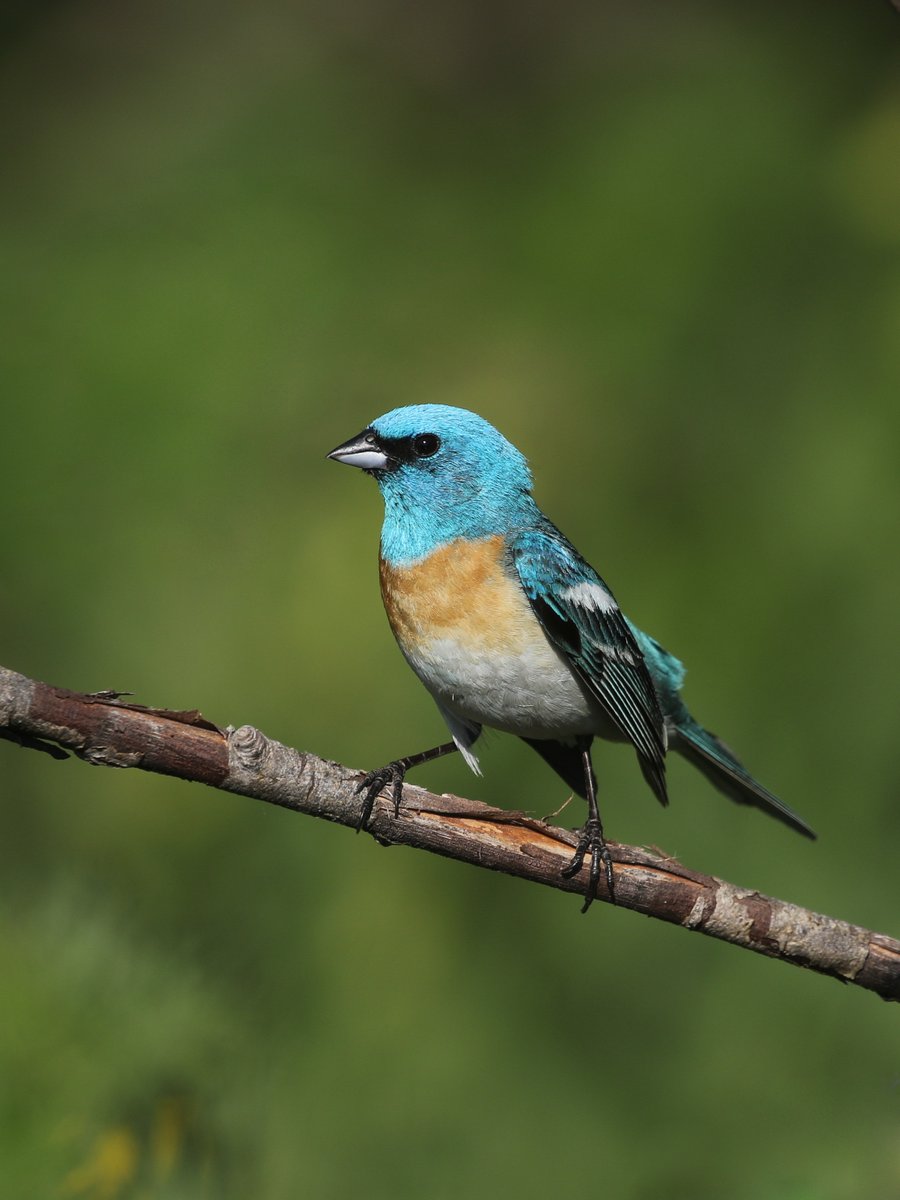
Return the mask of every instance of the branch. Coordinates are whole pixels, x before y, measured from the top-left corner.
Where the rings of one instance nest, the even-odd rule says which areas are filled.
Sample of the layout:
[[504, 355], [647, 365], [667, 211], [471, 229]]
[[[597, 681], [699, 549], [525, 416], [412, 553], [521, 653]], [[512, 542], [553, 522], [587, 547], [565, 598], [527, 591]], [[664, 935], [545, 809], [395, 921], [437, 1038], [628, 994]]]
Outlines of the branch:
[[[251, 726], [222, 730], [195, 712], [160, 710], [123, 702], [122, 693], [106, 692], [87, 695], [52, 687], [0, 667], [0, 737], [63, 758], [62, 747], [95, 766], [132, 767], [202, 783], [354, 828], [362, 807], [355, 790], [360, 774], [328, 760], [283, 746]], [[610, 842], [618, 905], [871, 990], [886, 999], [900, 1000], [900, 941], [688, 869], [675, 860], [646, 849]], [[571, 858], [574, 834], [526, 816], [450, 795], [439, 796], [405, 784], [403, 808], [395, 819], [388, 798], [378, 800], [369, 827], [379, 842], [411, 846], [583, 896], [585, 876], [565, 880], [560, 871]], [[607, 899], [602, 880], [598, 899]]]

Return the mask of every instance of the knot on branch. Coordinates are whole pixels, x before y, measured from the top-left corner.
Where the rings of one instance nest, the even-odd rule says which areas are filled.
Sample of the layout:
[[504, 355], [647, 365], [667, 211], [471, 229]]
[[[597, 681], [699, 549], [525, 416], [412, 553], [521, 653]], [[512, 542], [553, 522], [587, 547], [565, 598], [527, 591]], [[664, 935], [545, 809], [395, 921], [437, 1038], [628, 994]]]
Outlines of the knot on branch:
[[317, 776], [314, 756], [302, 754], [266, 736], [258, 729], [248, 724], [235, 729], [230, 727], [227, 731], [229, 767], [228, 775], [222, 786], [231, 791], [255, 790], [260, 799], [286, 807], [310, 811], [308, 797], [315, 792]]
[[256, 728], [250, 725], [244, 725], [236, 729], [229, 731], [229, 742], [234, 753], [241, 762], [248, 766], [258, 765], [265, 755], [269, 744], [268, 739]]

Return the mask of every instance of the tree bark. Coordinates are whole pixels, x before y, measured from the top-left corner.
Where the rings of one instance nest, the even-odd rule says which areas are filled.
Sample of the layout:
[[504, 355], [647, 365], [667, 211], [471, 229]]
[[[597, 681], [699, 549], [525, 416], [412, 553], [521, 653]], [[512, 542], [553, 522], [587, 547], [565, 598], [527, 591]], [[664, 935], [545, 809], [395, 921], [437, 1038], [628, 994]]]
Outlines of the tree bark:
[[[0, 667], [0, 738], [64, 759], [67, 751], [94, 765], [137, 768], [201, 783], [351, 827], [357, 825], [363, 801], [355, 792], [361, 773], [273, 741], [252, 726], [219, 728], [194, 711], [170, 711], [126, 703], [118, 693], [82, 694], [47, 685]], [[610, 842], [618, 905], [868, 989], [888, 1000], [900, 1000], [900, 941], [691, 870], [670, 857], [642, 848]], [[392, 802], [385, 796], [377, 802], [368, 828], [380, 842], [411, 846], [583, 896], [587, 870], [570, 880], [561, 875], [577, 839], [573, 833], [532, 818], [451, 795], [436, 795], [407, 783], [399, 816], [394, 818]], [[601, 879], [598, 900], [609, 900]]]

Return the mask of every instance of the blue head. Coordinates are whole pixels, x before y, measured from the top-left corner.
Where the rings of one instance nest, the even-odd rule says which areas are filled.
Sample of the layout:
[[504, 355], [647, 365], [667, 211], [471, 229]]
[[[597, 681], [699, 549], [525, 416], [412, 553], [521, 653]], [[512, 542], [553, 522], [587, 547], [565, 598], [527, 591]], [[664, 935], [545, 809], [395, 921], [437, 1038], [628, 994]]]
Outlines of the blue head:
[[382, 553], [390, 563], [407, 562], [423, 557], [437, 547], [455, 538], [480, 538], [532, 525], [536, 511], [531, 495], [531, 476], [525, 457], [490, 424], [473, 412], [445, 405], [425, 404], [398, 408], [377, 419], [358, 436], [336, 448], [328, 457], [363, 469], [375, 477], [385, 502], [385, 518], [382, 534]]

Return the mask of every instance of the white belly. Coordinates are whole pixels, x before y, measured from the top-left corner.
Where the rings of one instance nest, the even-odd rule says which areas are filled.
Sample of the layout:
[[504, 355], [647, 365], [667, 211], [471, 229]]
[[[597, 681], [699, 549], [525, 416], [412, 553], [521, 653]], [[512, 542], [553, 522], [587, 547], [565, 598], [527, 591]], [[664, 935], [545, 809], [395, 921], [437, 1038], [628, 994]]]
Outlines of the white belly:
[[471, 644], [452, 637], [440, 637], [404, 651], [410, 664], [440, 705], [463, 719], [524, 737], [551, 738], [601, 732], [603, 718], [563, 659], [542, 635], [529, 641], [518, 651], [478, 653]]

